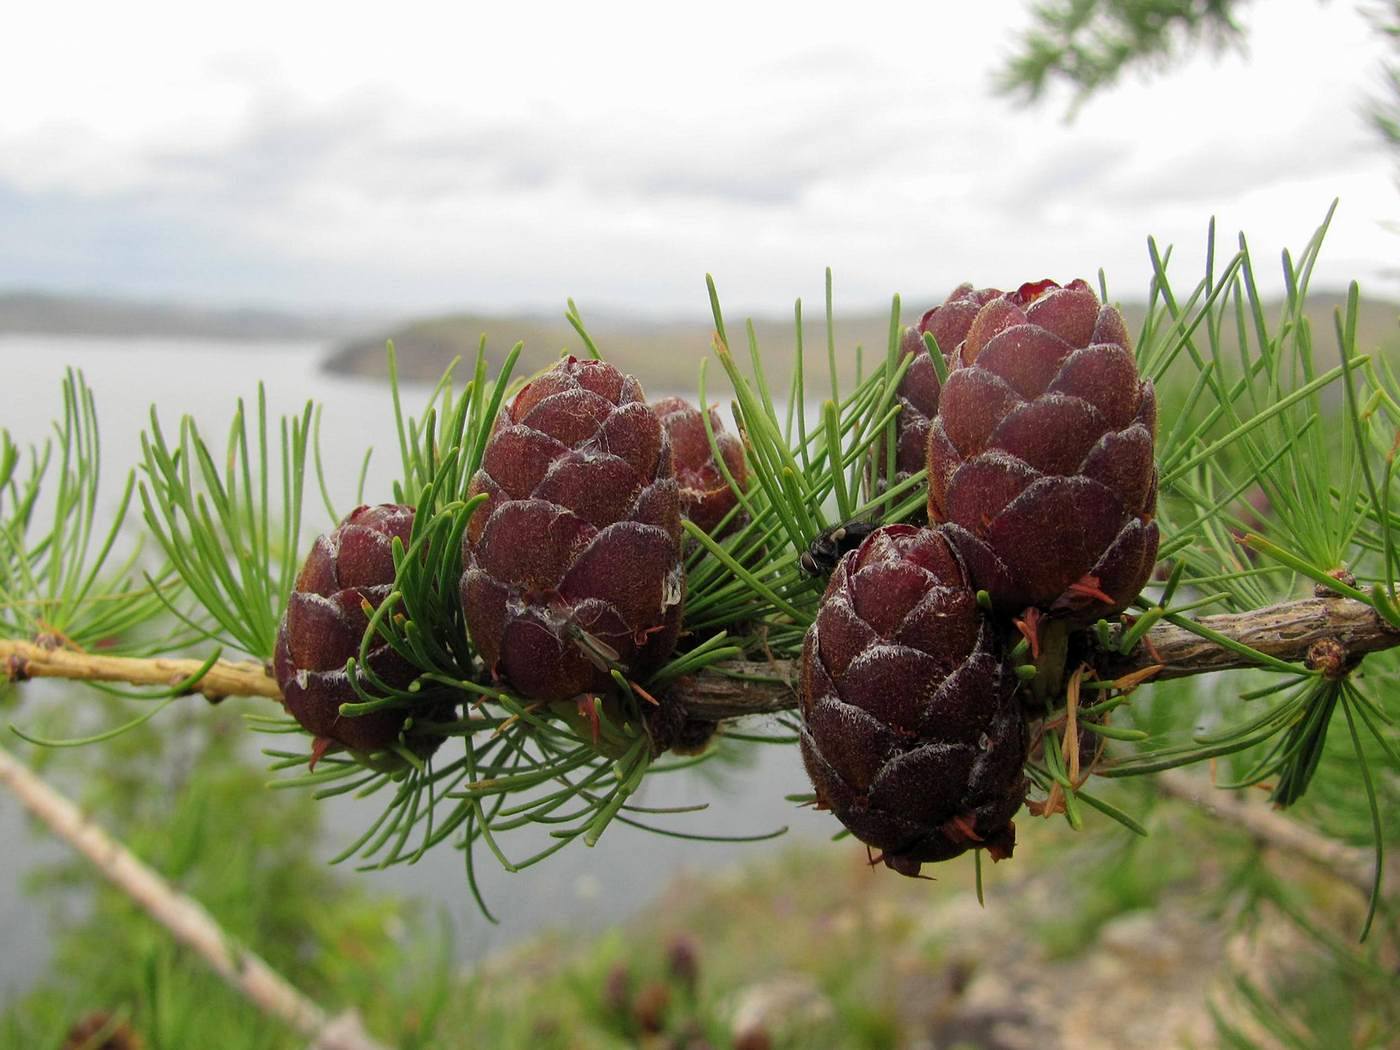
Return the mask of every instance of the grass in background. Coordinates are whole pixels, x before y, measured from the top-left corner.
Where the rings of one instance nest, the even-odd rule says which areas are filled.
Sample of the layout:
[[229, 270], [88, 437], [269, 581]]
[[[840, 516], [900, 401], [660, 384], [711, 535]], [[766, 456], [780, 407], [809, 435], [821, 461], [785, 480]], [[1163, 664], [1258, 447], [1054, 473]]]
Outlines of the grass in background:
[[[1252, 926], [1266, 945], [1303, 915], [1314, 935], [1294, 938], [1286, 957], [1265, 955], [1242, 975], [1222, 956], [1212, 1001], [1227, 1046], [1270, 1045], [1255, 1013], [1268, 1003], [1267, 1020], [1305, 1032], [1354, 1034], [1362, 1047], [1394, 1019], [1393, 980], [1372, 958], [1394, 939], [1391, 930], [1363, 951], [1352, 944], [1360, 898], [1322, 876], [1265, 864], [1244, 837], [1181, 805], [1161, 804], [1149, 816], [1150, 838], [1135, 837], [1107, 821], [1091, 835], [1071, 835], [1061, 824], [1022, 817], [1017, 858], [986, 871], [987, 908], [976, 905], [971, 863], [943, 865], [936, 881], [902, 879], [872, 868], [853, 843], [793, 845], [754, 864], [676, 880], [633, 920], [600, 936], [581, 937], [564, 930], [533, 939], [465, 974], [452, 963], [449, 943], [405, 901], [372, 897], [314, 859], [318, 812], [309, 796], [263, 790], [264, 772], [239, 754], [231, 712], [195, 710], [179, 733], [127, 735], [102, 752], [105, 766], [85, 778], [85, 797], [94, 815], [326, 1008], [359, 1007], [373, 1033], [394, 1047], [589, 1049], [642, 1045], [694, 1050], [765, 1045], [888, 1048], [933, 1038], [936, 1045], [991, 1046], [996, 1025], [1045, 1026], [1056, 1012], [1035, 1006], [1047, 995], [1077, 1002], [1124, 993], [1133, 977], [1116, 969], [1112, 988], [1095, 978], [1109, 927], [1146, 922], [1149, 939], [1161, 916], [1184, 918], [1207, 940], [1225, 927]], [[97, 1009], [125, 1017], [153, 1050], [215, 1045], [236, 1050], [291, 1050], [303, 1041], [257, 1013], [78, 860], [29, 874], [36, 906], [56, 907], [56, 948], [48, 976], [0, 1016], [0, 1046], [57, 1047], [74, 1021]], [[1127, 783], [1104, 791], [1120, 803], [1145, 803], [1147, 786]], [[92, 903], [72, 917], [73, 894]], [[749, 1024], [748, 1043], [736, 1038], [735, 1025]], [[1192, 1006], [1208, 1025], [1198, 992]]]
[[[321, 817], [311, 796], [268, 792], [265, 771], [238, 752], [248, 739], [231, 701], [217, 712], [190, 707], [182, 725], [169, 734], [127, 734], [85, 757], [100, 760], [100, 768], [84, 770], [80, 797], [86, 810], [141, 858], [206, 907], [226, 931], [255, 950], [306, 993], [332, 1011], [356, 1005], [377, 1031], [392, 1032], [398, 1046], [430, 1046], [434, 1006], [452, 971], [443, 961], [448, 945], [417, 919], [405, 901], [373, 897], [322, 863], [315, 851]], [[58, 1048], [71, 1024], [96, 1010], [124, 1018], [152, 1050], [213, 1046], [235, 1050], [276, 1050], [305, 1044], [282, 1025], [264, 1018], [126, 898], [105, 884], [83, 859], [75, 858], [27, 873], [26, 887], [36, 907], [50, 908], [55, 936], [49, 974], [0, 1016], [0, 1046]]]

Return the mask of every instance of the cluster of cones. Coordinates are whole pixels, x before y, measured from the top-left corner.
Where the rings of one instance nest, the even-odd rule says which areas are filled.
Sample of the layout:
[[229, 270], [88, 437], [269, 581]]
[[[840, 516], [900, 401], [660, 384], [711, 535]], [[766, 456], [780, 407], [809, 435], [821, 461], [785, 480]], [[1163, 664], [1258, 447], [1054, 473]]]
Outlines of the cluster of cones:
[[[1023, 802], [1027, 732], [1009, 649], [1020, 633], [1035, 647], [1040, 623], [1082, 626], [1125, 609], [1151, 575], [1157, 547], [1154, 392], [1138, 374], [1121, 315], [1079, 279], [1063, 287], [1045, 280], [1007, 292], [961, 286], [905, 334], [904, 351], [914, 357], [901, 382], [897, 469], [904, 475], [928, 469], [928, 525], [899, 524], [850, 530], [864, 541], [837, 563], [802, 654], [802, 754], [821, 804], [901, 873], [981, 847], [998, 859], [1014, 849], [1013, 815]], [[674, 397], [649, 406], [637, 380], [600, 361], [567, 358], [523, 388], [500, 414], [470, 492], [484, 497], [463, 539], [460, 597], [472, 643], [492, 675], [523, 697], [595, 712], [590, 698], [613, 693], [618, 670], [639, 681], [669, 657], [682, 626], [682, 516], [709, 532], [723, 524], [747, 479], [743, 449], [718, 421]], [[400, 739], [404, 715], [394, 707], [348, 719], [338, 709], [354, 697], [344, 670], [394, 580], [392, 541], [410, 542], [412, 507], [360, 507], [317, 542], [297, 581], [279, 637], [275, 665], [288, 710], [326, 746], [373, 752]], [[407, 686], [417, 672], [382, 643], [365, 654], [371, 671], [390, 686]]]
[[[469, 521], [462, 549], [461, 601], [473, 645], [494, 677], [525, 698], [566, 704], [614, 692], [614, 668], [640, 679], [670, 656], [681, 627], [684, 590], [681, 518], [689, 518], [708, 532], [721, 525], [738, 500], [724, 475], [742, 487], [747, 477], [742, 448], [711, 410], [709, 434], [699, 410], [674, 397], [649, 406], [638, 381], [603, 362], [570, 357], [522, 388], [498, 418], [469, 495], [486, 497]], [[393, 539], [409, 544], [415, 511], [410, 506], [357, 507], [334, 531], [318, 539], [298, 578], [280, 630], [274, 666], [288, 711], [316, 737], [319, 751], [336, 745], [365, 753], [385, 748], [400, 738], [405, 713], [392, 707], [355, 717], [341, 716], [340, 704], [357, 699], [345, 673], [348, 659], [359, 654], [369, 617], [390, 592], [394, 580]], [[405, 688], [419, 673], [387, 644], [379, 643], [365, 654], [369, 671], [391, 687]]]
[[1029, 742], [1011, 656], [1012, 642], [1025, 635], [1033, 652], [1051, 620], [1077, 627], [1117, 613], [1136, 597], [1152, 571], [1157, 548], [1154, 390], [1139, 377], [1121, 315], [1078, 279], [1064, 287], [1045, 280], [1007, 292], [961, 286], [905, 334], [904, 353], [916, 355], [902, 382], [897, 467], [905, 475], [928, 470], [928, 526], [888, 525], [873, 530], [836, 567], [804, 647], [802, 666], [802, 754], [818, 800], [897, 872], [917, 876], [921, 865], [984, 847], [994, 860], [1009, 856], [1016, 842], [1012, 817], [1026, 796], [1023, 768]]

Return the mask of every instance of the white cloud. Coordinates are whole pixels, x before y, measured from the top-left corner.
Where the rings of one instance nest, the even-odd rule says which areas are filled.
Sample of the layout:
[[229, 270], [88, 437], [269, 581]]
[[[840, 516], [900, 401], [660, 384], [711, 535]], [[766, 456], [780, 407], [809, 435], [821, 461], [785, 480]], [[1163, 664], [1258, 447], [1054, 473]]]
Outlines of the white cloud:
[[781, 312], [795, 295], [819, 292], [822, 266], [833, 265], [846, 302], [873, 303], [898, 287], [914, 299], [938, 296], [962, 279], [1005, 284], [1045, 273], [1065, 277], [1105, 267], [1122, 295], [1146, 286], [1145, 239], [1150, 232], [1195, 254], [1212, 213], [1230, 239], [1242, 223], [1264, 257], [1305, 240], [1335, 194], [1344, 196], [1320, 280], [1376, 279], [1397, 252], [1378, 222], [1397, 214], [1392, 158], [1377, 149], [1358, 114], [1380, 52], [1372, 31], [1348, 6], [1281, 0], [1249, 8], [1252, 59], [1199, 57], [1170, 76], [1126, 83], [1064, 124], [1054, 103], [1030, 111], [989, 95], [990, 79], [1026, 14], [1022, 3], [892, 6], [887, 12], [809, 4], [801, 21], [769, 5], [708, 4], [703, 15], [675, 5], [463, 5], [449, 13], [414, 3], [365, 21], [343, 6], [246, 4], [218, 9], [148, 2], [89, 10], [32, 4], [19, 13], [0, 66], [0, 93], [25, 105], [0, 107], [0, 224], [19, 232], [0, 248], [0, 283], [78, 285], [151, 295], [380, 308], [557, 306], [567, 294], [606, 306], [702, 312], [704, 271], [714, 271], [735, 307]]

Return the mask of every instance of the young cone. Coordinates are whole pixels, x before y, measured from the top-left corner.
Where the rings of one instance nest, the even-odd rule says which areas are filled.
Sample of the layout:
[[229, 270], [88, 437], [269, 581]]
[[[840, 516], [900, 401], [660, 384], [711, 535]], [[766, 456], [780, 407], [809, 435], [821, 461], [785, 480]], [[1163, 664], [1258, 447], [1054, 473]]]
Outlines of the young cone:
[[[707, 533], [713, 533], [725, 516], [736, 506], [738, 499], [715, 460], [700, 410], [679, 397], [668, 397], [654, 404], [651, 409], [663, 426], [671, 447], [682, 515]], [[725, 467], [741, 488], [747, 483], [747, 470], [742, 447], [738, 439], [725, 430], [718, 412], [712, 407], [709, 411], [710, 424]]]
[[1009, 615], [1033, 606], [1080, 624], [1121, 611], [1136, 597], [1152, 571], [1158, 544], [1154, 450], [1156, 406], [1152, 383], [1139, 377], [1122, 317], [1116, 309], [1102, 305], [1084, 280], [1062, 288], [1050, 280], [1027, 285], [981, 307], [962, 344], [929, 433], [929, 520], [945, 522], [977, 588], [988, 590], [996, 610]]
[[497, 422], [470, 492], [489, 496], [468, 523], [463, 552], [462, 600], [472, 641], [489, 668], [527, 698], [555, 701], [612, 690], [609, 667], [620, 664], [635, 678], [667, 657], [679, 632], [684, 583], [680, 559], [680, 507], [669, 442], [636, 380], [602, 362], [567, 359], [522, 389]]
[[924, 469], [926, 463], [929, 429], [938, 409], [941, 387], [939, 378], [923, 339], [924, 332], [933, 334], [945, 362], [951, 362], [981, 307], [1004, 294], [995, 288], [975, 289], [971, 283], [964, 283], [952, 291], [943, 303], [927, 311], [918, 324], [905, 329], [901, 347], [902, 355], [914, 357], [899, 384], [898, 395], [901, 411], [897, 418], [898, 438], [896, 458], [897, 481]]
[[[332, 532], [319, 536], [299, 574], [278, 633], [273, 665], [287, 711], [318, 740], [319, 749], [333, 742], [361, 752], [384, 748], [397, 739], [406, 713], [400, 709], [384, 709], [353, 717], [340, 715], [340, 704], [360, 701], [345, 672], [348, 659], [358, 656], [369, 619], [364, 607], [377, 608], [391, 590], [395, 577], [391, 543], [395, 536], [407, 545], [414, 521], [414, 509], [400, 504], [356, 507]], [[368, 667], [391, 687], [406, 687], [419, 673], [384, 642], [368, 650]]]
[[1013, 817], [1026, 795], [1023, 767], [1028, 745], [1025, 724], [1013, 696], [1016, 681], [1003, 662], [994, 630], [979, 608], [957, 556], [941, 530], [891, 524], [875, 531], [837, 566], [804, 645], [801, 681], [801, 751], [820, 806], [830, 809], [857, 838], [881, 851], [884, 864], [906, 875], [917, 875], [922, 863], [950, 859], [972, 848], [986, 848], [994, 859], [1010, 856], [1015, 844]]

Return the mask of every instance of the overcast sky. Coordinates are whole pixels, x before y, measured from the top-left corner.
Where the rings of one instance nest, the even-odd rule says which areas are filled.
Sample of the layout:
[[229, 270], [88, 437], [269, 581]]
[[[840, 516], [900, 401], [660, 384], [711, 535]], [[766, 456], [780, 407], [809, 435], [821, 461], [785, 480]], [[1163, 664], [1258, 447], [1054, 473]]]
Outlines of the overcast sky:
[[1230, 243], [1241, 228], [1272, 273], [1281, 247], [1301, 247], [1335, 196], [1342, 199], [1318, 281], [1392, 295], [1400, 290], [1397, 169], [1361, 116], [1368, 95], [1378, 90], [1382, 43], [1350, 1], [1260, 0], [1246, 6], [1248, 55], [1201, 56], [1165, 77], [1133, 77], [1065, 122], [1063, 97], [1031, 110], [991, 93], [991, 81], [1027, 20], [1026, 2], [867, 4], [392, 4], [369, 18], [342, 4], [46, 3], [6, 12], [0, 59], [0, 284], [213, 302], [374, 311], [557, 309], [570, 294], [586, 306], [701, 315], [708, 270], [732, 307], [778, 314], [798, 295], [819, 300], [823, 266], [832, 265], [842, 303], [869, 306], [897, 290], [916, 302], [941, 296], [958, 281], [1005, 285], [1046, 275], [1063, 279], [1105, 268], [1115, 296], [1139, 297], [1147, 286], [1146, 236], [1178, 245], [1181, 278], [1197, 278], [1206, 221], [1215, 214]]

